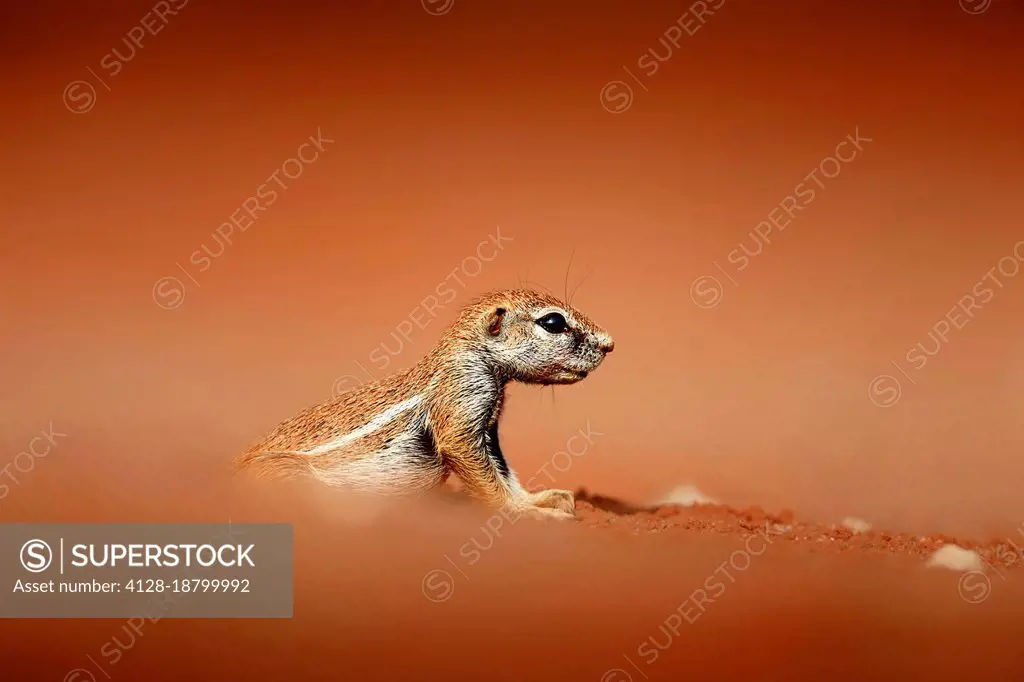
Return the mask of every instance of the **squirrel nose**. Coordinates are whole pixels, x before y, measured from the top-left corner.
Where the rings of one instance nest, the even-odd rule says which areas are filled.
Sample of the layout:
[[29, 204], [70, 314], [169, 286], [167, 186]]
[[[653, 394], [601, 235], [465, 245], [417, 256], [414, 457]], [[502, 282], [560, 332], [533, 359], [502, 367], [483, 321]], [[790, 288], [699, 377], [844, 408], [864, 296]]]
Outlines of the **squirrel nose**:
[[612, 352], [614, 349], [614, 340], [608, 334], [602, 334], [598, 336], [598, 348], [605, 354]]

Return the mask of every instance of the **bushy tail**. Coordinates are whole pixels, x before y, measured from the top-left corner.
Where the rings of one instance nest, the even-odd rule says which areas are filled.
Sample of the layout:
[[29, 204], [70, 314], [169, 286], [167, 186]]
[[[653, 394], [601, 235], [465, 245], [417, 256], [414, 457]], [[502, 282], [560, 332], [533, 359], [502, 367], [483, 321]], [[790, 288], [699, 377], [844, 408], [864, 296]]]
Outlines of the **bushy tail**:
[[248, 469], [254, 471], [260, 478], [292, 478], [313, 473], [312, 457], [295, 451], [275, 450], [266, 450], [262, 451], [250, 451], [235, 459], [235, 470]]

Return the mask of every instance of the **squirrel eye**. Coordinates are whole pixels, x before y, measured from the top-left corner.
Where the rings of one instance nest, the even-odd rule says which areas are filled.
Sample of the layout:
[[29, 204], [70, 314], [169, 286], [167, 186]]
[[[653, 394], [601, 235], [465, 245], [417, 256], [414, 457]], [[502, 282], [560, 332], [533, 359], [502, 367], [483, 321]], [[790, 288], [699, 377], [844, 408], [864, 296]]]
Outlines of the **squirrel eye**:
[[557, 334], [564, 332], [569, 328], [565, 319], [560, 313], [551, 313], [535, 321], [537, 324], [550, 333]]

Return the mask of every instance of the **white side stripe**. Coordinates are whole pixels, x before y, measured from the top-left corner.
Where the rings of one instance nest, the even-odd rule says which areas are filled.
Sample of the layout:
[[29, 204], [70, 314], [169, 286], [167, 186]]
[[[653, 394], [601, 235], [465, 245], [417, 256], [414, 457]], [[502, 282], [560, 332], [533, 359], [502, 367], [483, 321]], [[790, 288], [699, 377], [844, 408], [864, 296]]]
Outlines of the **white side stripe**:
[[333, 440], [305, 451], [301, 450], [299, 454], [310, 455], [317, 455], [337, 449], [353, 441], [376, 432], [403, 413], [419, 405], [422, 401], [422, 395], [416, 395], [408, 399], [392, 406], [375, 416], [366, 424], [346, 434], [341, 435]]

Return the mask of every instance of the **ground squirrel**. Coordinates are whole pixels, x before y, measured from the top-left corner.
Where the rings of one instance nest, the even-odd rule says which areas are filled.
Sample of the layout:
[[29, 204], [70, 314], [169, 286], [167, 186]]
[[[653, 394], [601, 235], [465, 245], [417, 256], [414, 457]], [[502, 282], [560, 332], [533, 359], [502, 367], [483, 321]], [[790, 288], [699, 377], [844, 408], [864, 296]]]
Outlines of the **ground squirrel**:
[[465, 306], [431, 352], [413, 367], [310, 408], [284, 422], [235, 461], [239, 468], [252, 468], [262, 475], [289, 476], [305, 472], [328, 484], [381, 492], [411, 492], [433, 488], [454, 472], [473, 496], [490, 504], [544, 517], [573, 518], [575, 502], [572, 492], [563, 490], [525, 491], [508, 464], [498, 443], [498, 425], [509, 381], [546, 385], [576, 383], [598, 367], [615, 345], [610, 335], [577, 309], [549, 294], [523, 288], [490, 293]]

